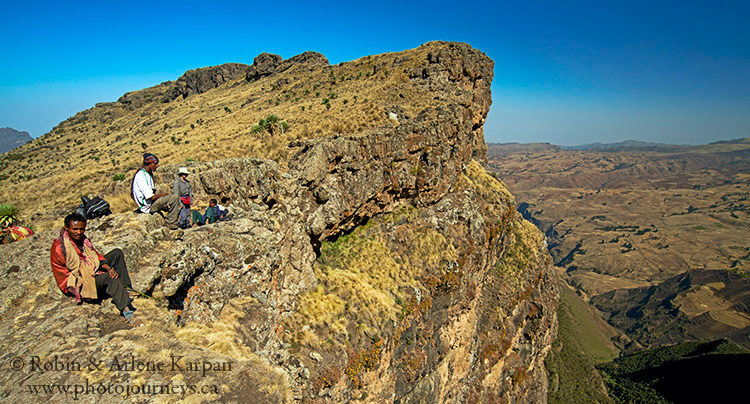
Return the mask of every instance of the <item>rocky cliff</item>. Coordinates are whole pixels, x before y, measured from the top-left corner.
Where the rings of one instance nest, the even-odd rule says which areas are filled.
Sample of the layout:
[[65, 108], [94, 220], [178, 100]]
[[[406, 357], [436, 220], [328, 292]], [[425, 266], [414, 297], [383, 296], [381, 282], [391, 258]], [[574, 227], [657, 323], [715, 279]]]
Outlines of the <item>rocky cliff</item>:
[[[234, 220], [187, 230], [181, 240], [169, 241], [159, 216], [120, 214], [90, 221], [88, 235], [100, 249], [123, 248], [136, 287], [150, 297], [135, 300], [143, 327], [127, 328], [109, 303], [77, 305], [59, 293], [50, 275], [48, 249], [56, 231], [42, 231], [30, 239], [0, 247], [0, 286], [3, 353], [2, 393], [11, 400], [42, 399], [117, 402], [175, 401], [278, 402], [300, 401], [331, 402], [545, 402], [546, 378], [543, 361], [556, 332], [556, 293], [543, 235], [516, 212], [513, 197], [482, 165], [485, 155], [482, 126], [490, 105], [491, 59], [464, 44], [432, 43], [399, 54], [407, 84], [390, 91], [413, 88], [421, 99], [389, 109], [398, 122], [348, 134], [319, 134], [290, 141], [281, 159], [235, 158], [190, 163], [196, 196], [225, 195], [232, 197]], [[205, 75], [185, 73], [182, 97], [205, 96], [237, 83], [267, 82], [279, 85], [280, 76], [294, 70], [298, 75], [324, 66], [322, 55], [307, 52], [288, 67], [274, 57], [260, 56], [250, 68], [228, 67], [221, 74], [242, 76], [223, 85], [214, 72], [206, 75], [216, 90], [190, 81]], [[38, 387], [53, 383], [94, 388], [77, 394]], [[164, 166], [157, 183], [170, 182], [178, 166]], [[429, 98], [436, 102], [418, 109], [413, 108]]]

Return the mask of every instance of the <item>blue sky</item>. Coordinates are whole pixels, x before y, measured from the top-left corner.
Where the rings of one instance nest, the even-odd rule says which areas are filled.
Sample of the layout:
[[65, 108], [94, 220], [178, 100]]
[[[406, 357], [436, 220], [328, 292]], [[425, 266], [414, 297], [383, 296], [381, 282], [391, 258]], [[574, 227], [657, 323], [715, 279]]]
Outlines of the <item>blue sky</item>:
[[9, 126], [39, 136], [64, 119], [99, 102], [114, 101], [124, 93], [178, 78], [185, 70], [230, 62], [250, 63], [259, 52], [272, 52], [287, 58], [308, 50], [322, 52], [333, 64], [367, 55], [409, 49], [431, 40], [464, 41], [483, 51], [495, 61], [492, 110], [484, 128], [487, 142], [547, 142], [566, 145], [633, 139], [669, 143], [694, 144], [750, 136], [750, 1], [595, 1], [547, 2], [402, 2], [167, 2], [23, 2], [0, 0], [0, 127]]

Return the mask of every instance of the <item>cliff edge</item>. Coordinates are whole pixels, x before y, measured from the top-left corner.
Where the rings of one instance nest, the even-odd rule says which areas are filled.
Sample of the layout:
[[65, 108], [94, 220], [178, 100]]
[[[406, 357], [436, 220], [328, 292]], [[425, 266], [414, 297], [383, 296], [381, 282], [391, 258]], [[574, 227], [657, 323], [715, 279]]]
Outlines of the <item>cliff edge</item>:
[[[89, 221], [87, 233], [102, 253], [116, 247], [124, 251], [135, 287], [150, 297], [135, 299], [142, 327], [126, 328], [110, 303], [77, 305], [60, 293], [50, 275], [48, 248], [57, 231], [41, 231], [30, 239], [0, 247], [0, 338], [3, 342], [1, 394], [11, 400], [42, 399], [63, 403], [75, 399], [94, 402], [206, 401], [243, 402], [385, 402], [546, 402], [546, 377], [543, 360], [555, 336], [557, 296], [543, 234], [516, 212], [513, 197], [483, 166], [486, 151], [482, 129], [491, 101], [492, 60], [465, 44], [433, 42], [413, 50], [387, 55], [392, 76], [397, 65], [402, 86], [383, 84], [381, 90], [400, 100], [399, 93], [410, 91], [419, 98], [386, 105], [387, 123], [346, 133], [312, 132], [289, 140], [273, 158], [243, 157], [191, 162], [191, 180], [198, 199], [213, 195], [232, 196], [234, 220], [187, 230], [182, 240], [168, 241], [159, 216], [123, 213]], [[290, 64], [272, 57], [255, 58], [259, 66], [230, 65], [212, 72], [186, 74], [177, 84], [161, 84], [161, 96], [140, 100], [126, 107], [98, 106], [102, 115], [107, 108], [122, 108], [123, 120], [148, 108], [222, 94], [251, 85], [295, 85], [286, 75], [331, 75], [322, 55], [309, 53]], [[49, 384], [95, 387], [82, 393], [39, 388]], [[178, 165], [164, 166], [157, 183], [170, 182]], [[116, 185], [107, 192], [123, 192]]]

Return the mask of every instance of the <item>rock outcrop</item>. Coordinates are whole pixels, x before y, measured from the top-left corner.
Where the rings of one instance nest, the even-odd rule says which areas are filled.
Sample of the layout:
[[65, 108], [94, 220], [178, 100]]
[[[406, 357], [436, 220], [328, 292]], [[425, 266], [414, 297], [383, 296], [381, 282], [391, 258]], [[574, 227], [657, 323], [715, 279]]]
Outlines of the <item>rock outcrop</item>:
[[193, 94], [200, 94], [217, 87], [225, 83], [244, 76], [251, 67], [247, 65], [238, 63], [228, 63], [222, 65], [191, 70], [187, 72], [176, 81], [173, 89], [170, 93], [170, 100], [180, 97], [185, 98]]
[[[191, 165], [193, 186], [197, 194], [232, 196], [233, 220], [187, 230], [182, 240], [168, 241], [158, 215], [115, 215], [89, 222], [88, 236], [104, 251], [117, 247], [124, 249], [135, 287], [153, 298], [135, 300], [145, 326], [127, 330], [109, 304], [77, 306], [59, 293], [49, 275], [47, 250], [55, 232], [41, 232], [29, 240], [0, 247], [0, 295], [6, 303], [0, 312], [3, 361], [19, 368], [0, 375], [5, 396], [18, 401], [32, 394], [25, 387], [48, 383], [135, 386], [175, 385], [188, 387], [166, 396], [170, 400], [365, 402], [545, 402], [546, 378], [543, 361], [556, 331], [556, 293], [543, 235], [516, 212], [513, 198], [499, 181], [485, 171], [482, 125], [489, 109], [492, 61], [467, 45], [436, 43], [424, 66], [410, 79], [438, 97], [448, 91], [457, 101], [425, 109], [396, 126], [354, 135], [333, 135], [291, 142], [286, 161], [240, 158]], [[37, 363], [97, 359], [82, 372], [38, 371], [28, 364], [37, 355]], [[128, 390], [80, 395], [87, 400], [146, 402], [156, 394], [125, 394]], [[132, 354], [135, 361], [182, 365], [168, 370], [130, 369], [112, 365]], [[256, 74], [281, 69], [284, 63], [268, 54], [254, 63]], [[48, 392], [37, 395], [57, 402], [71, 400], [71, 394]], [[162, 179], [171, 178], [177, 167], [163, 167]], [[322, 54], [304, 57], [313, 64], [323, 64]], [[196, 372], [186, 363], [201, 364]]]
[[247, 81], [255, 81], [275, 73], [280, 73], [288, 70], [293, 67], [311, 70], [317, 68], [328, 66], [329, 62], [325, 56], [317, 52], [308, 51], [285, 60], [278, 55], [266, 53], [262, 53], [255, 58], [253, 63], [248, 70], [245, 77]]
[[261, 53], [260, 55], [256, 56], [246, 76], [247, 81], [254, 81], [267, 76], [273, 73], [283, 59], [281, 56], [267, 53]]
[[145, 90], [127, 93], [118, 100], [119, 104], [137, 108], [151, 102], [169, 102], [179, 98], [183, 99], [196, 94], [200, 94], [245, 76], [247, 81], [255, 81], [272, 74], [286, 71], [293, 67], [300, 69], [313, 69], [329, 65], [327, 59], [321, 53], [308, 51], [285, 60], [281, 56], [267, 53], [262, 53], [255, 58], [252, 65], [237, 63], [228, 63], [216, 66], [200, 68], [187, 71], [175, 81], [169, 81]]

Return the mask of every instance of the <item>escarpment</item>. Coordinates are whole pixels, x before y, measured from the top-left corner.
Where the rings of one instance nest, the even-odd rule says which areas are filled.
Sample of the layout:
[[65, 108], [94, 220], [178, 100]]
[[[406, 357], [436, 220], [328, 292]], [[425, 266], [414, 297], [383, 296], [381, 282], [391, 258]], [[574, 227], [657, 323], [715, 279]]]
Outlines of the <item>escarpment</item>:
[[[403, 402], [545, 402], [546, 378], [543, 361], [556, 332], [556, 293], [543, 236], [516, 212], [513, 196], [481, 166], [485, 157], [482, 125], [489, 109], [492, 61], [464, 44], [431, 43], [417, 49], [388, 55], [388, 70], [402, 67], [404, 86], [384, 85], [396, 98], [384, 97], [389, 124], [350, 133], [326, 133], [289, 140], [281, 158], [240, 157], [188, 163], [197, 199], [220, 194], [232, 197], [233, 220], [186, 230], [182, 240], [168, 241], [159, 216], [118, 214], [90, 221], [87, 234], [101, 250], [123, 248], [136, 289], [152, 297], [135, 300], [144, 325], [130, 330], [120, 323], [110, 304], [77, 306], [59, 293], [49, 273], [48, 249], [55, 232], [49, 230], [22, 242], [0, 246], [2, 320], [3, 360], [38, 356], [42, 360], [98, 357], [103, 364], [77, 372], [39, 372], [26, 366], [0, 376], [6, 396], [20, 399], [30, 394], [23, 386], [45, 383], [118, 383], [122, 385], [192, 385], [169, 399], [276, 402], [398, 401]], [[283, 74], [321, 69], [321, 55], [312, 53], [302, 58], [310, 67], [291, 66], [278, 73], [240, 77], [246, 83], [278, 83]], [[136, 360], [183, 365], [166, 370], [129, 369], [111, 365], [131, 353]], [[154, 395], [113, 393], [87, 395], [89, 401], [150, 401]], [[161, 167], [156, 183], [170, 183], [178, 165]], [[284, 62], [272, 57], [259, 58], [264, 70], [280, 70]], [[42, 396], [57, 402], [70, 400], [71, 395], [53, 391]], [[400, 92], [410, 91], [420, 98], [395, 104]], [[223, 86], [184, 99], [207, 96]], [[200, 371], [190, 370], [187, 363], [200, 363]]]

